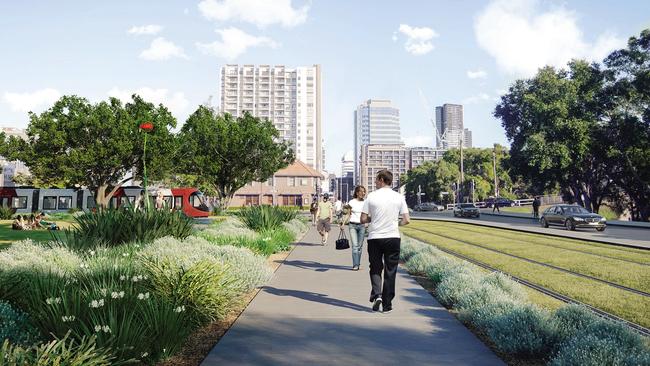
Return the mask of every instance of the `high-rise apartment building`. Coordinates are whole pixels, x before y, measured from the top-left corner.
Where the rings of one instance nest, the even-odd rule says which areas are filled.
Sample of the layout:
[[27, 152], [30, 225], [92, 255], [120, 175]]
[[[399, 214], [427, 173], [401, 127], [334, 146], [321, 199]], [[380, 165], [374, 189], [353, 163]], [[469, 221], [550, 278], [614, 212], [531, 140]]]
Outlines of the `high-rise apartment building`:
[[341, 159], [341, 177], [345, 177], [349, 174], [353, 176], [354, 174], [354, 155], [353, 151], [348, 151]]
[[321, 102], [322, 94], [320, 65], [305, 67], [288, 68], [282, 65], [275, 66], [265, 65], [235, 65], [226, 65], [221, 68], [221, 111], [239, 118], [246, 110], [256, 117], [265, 118], [271, 121], [279, 131], [281, 138], [291, 143], [298, 159], [320, 172], [323, 168], [321, 118]]
[[464, 131], [464, 137], [463, 135], [464, 141], [464, 147], [469, 148], [473, 147], [472, 136], [472, 131], [467, 128], [465, 128]]
[[435, 113], [436, 117], [436, 126], [440, 136], [436, 136], [436, 147], [446, 149], [459, 148], [461, 143], [461, 139], [463, 139], [463, 147], [471, 147], [471, 133], [470, 131], [469, 146], [467, 143], [468, 139], [464, 138], [464, 132], [470, 130], [463, 127], [463, 105], [445, 103], [441, 106], [436, 107]]
[[390, 100], [370, 99], [358, 106], [354, 113], [354, 149], [355, 171], [354, 178], [355, 184], [359, 181], [361, 156], [364, 145], [372, 144], [381, 145], [402, 145], [399, 118], [399, 109], [393, 105]]

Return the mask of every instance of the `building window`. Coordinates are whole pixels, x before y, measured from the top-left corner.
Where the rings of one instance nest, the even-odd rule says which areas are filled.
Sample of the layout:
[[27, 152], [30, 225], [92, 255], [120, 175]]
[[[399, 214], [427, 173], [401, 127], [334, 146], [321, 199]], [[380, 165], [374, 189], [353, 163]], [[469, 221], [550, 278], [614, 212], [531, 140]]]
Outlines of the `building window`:
[[70, 209], [71, 207], [72, 197], [70, 196], [60, 196], [58, 199], [58, 208], [59, 210], [66, 209]]
[[174, 199], [174, 207], [177, 208], [182, 208], [183, 198], [182, 196], [175, 196]]
[[301, 186], [307, 186], [308, 184], [308, 178], [302, 178], [300, 181]]
[[282, 205], [285, 206], [296, 206], [298, 197], [301, 197], [298, 195], [282, 195]]
[[96, 207], [96, 204], [95, 197], [91, 196], [88, 196], [86, 199], [86, 208], [91, 209]]
[[18, 209], [26, 209], [27, 207], [27, 196], [20, 196], [16, 197], [13, 197], [11, 203], [11, 208]]
[[287, 177], [287, 185], [291, 187], [295, 186], [295, 177]]
[[45, 196], [43, 199], [43, 209], [46, 210], [56, 210], [57, 197], [55, 196]]

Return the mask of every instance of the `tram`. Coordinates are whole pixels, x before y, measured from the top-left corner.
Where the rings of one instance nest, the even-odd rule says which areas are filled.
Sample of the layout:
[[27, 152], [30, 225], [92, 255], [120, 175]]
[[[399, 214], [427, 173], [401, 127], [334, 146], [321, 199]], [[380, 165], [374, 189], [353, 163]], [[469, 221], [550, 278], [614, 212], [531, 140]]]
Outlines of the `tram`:
[[[71, 209], [86, 211], [93, 210], [96, 206], [94, 195], [88, 189], [41, 189], [30, 187], [0, 187], [0, 206], [13, 208], [16, 213], [23, 213], [42, 212], [49, 213], [66, 212]], [[148, 194], [153, 202], [161, 192], [165, 203], [165, 207], [176, 210], [180, 210], [189, 217], [207, 217], [211, 213], [202, 192], [195, 188], [160, 188], [149, 190]], [[137, 202], [141, 202], [144, 191], [140, 186], [128, 186], [119, 188], [111, 198], [108, 207], [115, 208], [124, 207], [128, 205], [132, 206]]]

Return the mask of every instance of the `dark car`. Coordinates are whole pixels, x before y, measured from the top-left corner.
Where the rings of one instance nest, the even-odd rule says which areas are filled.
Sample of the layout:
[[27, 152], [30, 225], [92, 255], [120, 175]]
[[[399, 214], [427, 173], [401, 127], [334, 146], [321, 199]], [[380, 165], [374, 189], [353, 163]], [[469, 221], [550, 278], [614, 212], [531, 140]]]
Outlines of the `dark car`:
[[514, 201], [506, 198], [498, 197], [500, 198], [489, 198], [485, 200], [485, 207], [490, 208], [495, 207], [493, 206], [497, 205], [497, 207], [512, 207], [516, 205]]
[[453, 213], [455, 217], [474, 217], [479, 218], [480, 216], [480, 212], [478, 208], [472, 203], [463, 203], [456, 205], [454, 208]]
[[545, 228], [551, 225], [565, 226], [567, 230], [574, 230], [577, 228], [594, 228], [599, 231], [604, 231], [606, 227], [606, 219], [599, 215], [591, 212], [580, 206], [576, 205], [560, 204], [562, 205], [553, 205], [544, 210], [540, 219], [540, 225]]
[[425, 202], [420, 204], [419, 204], [414, 207], [414, 211], [442, 211], [444, 210], [444, 206], [439, 205], [433, 202]]

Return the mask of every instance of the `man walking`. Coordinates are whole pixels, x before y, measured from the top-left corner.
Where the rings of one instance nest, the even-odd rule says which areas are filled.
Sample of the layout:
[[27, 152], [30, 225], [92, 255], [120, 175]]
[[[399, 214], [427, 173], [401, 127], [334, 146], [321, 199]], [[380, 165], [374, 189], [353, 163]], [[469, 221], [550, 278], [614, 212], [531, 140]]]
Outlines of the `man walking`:
[[337, 223], [340, 223], [342, 217], [342, 213], [343, 205], [340, 199], [340, 197], [337, 197], [337, 199], [334, 204], [334, 209], [337, 221]]
[[318, 207], [316, 215], [318, 219], [317, 230], [321, 236], [321, 245], [325, 245], [327, 241], [331, 225], [333, 213], [333, 209], [332, 204], [329, 199], [329, 196], [326, 192], [323, 196], [323, 201], [318, 203]]
[[541, 204], [541, 202], [539, 198], [539, 196], [536, 196], [532, 204], [533, 210], [533, 217], [535, 218], [539, 218], [539, 208]]
[[[407, 225], [410, 221], [409, 212], [404, 197], [391, 189], [393, 176], [391, 172], [385, 169], [377, 173], [375, 183], [377, 190], [370, 193], [364, 203], [361, 215], [361, 224], [369, 223], [368, 250], [370, 265], [371, 292], [370, 297], [373, 311], [378, 311], [381, 305], [383, 314], [392, 312], [392, 301], [395, 296], [395, 283], [400, 251], [400, 233], [397, 225]], [[383, 287], [382, 284], [382, 269], [383, 271]], [[398, 216], [402, 215], [401, 222]]]
[[496, 212], [495, 211], [495, 210], [499, 213], [500, 213], [499, 202], [499, 200], [497, 196], [494, 200], [493, 206], [493, 210], [492, 213]]

